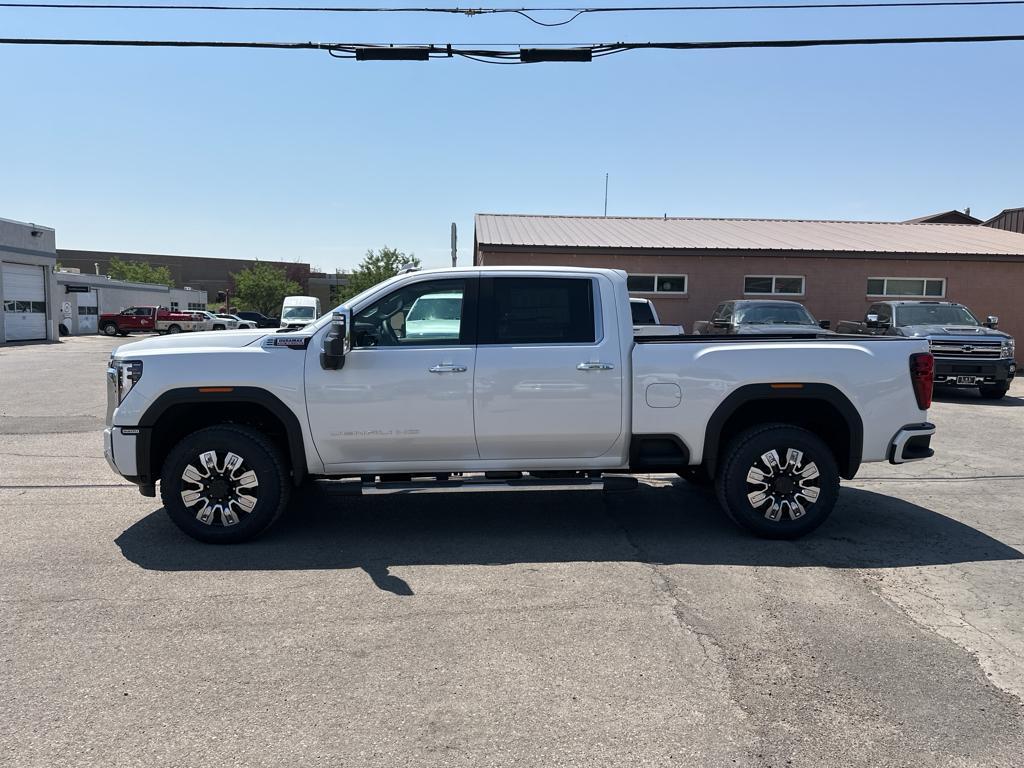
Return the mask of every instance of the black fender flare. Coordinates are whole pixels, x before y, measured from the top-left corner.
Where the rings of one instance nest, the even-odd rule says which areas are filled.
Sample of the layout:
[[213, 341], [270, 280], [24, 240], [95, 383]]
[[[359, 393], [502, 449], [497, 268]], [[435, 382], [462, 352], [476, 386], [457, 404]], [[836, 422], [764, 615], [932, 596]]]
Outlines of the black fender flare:
[[861, 463], [863, 451], [863, 422], [858, 411], [848, 398], [837, 388], [831, 384], [794, 382], [783, 385], [768, 383], [750, 384], [739, 387], [722, 401], [709, 419], [705, 433], [703, 453], [703, 463], [712, 476], [716, 472], [722, 431], [728, 419], [747, 403], [762, 400], [809, 400], [823, 401], [835, 408], [846, 423], [849, 434], [849, 454], [845, 465], [840, 464], [840, 475], [848, 480], [854, 477]]
[[153, 430], [161, 418], [171, 407], [184, 404], [233, 403], [252, 403], [264, 407], [284, 425], [286, 433], [294, 485], [300, 485], [308, 473], [302, 427], [296, 415], [275, 394], [258, 387], [192, 387], [171, 389], [158, 396], [142, 415], [137, 426], [139, 430], [136, 446], [138, 466], [144, 473], [137, 482], [150, 485], [157, 479], [149, 475]]

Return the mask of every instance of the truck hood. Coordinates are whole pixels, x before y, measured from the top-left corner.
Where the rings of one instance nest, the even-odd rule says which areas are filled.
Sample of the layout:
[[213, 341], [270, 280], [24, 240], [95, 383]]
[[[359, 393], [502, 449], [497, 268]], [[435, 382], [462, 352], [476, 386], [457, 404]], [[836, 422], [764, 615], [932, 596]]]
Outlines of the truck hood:
[[247, 346], [268, 335], [267, 329], [241, 329], [243, 330], [209, 331], [173, 334], [152, 337], [122, 345], [115, 351], [116, 357], [124, 357], [140, 352], [222, 348], [239, 348]]
[[742, 335], [785, 334], [815, 334], [834, 335], [834, 331], [823, 329], [815, 325], [777, 324], [740, 324], [737, 332]]
[[914, 325], [912, 326], [902, 326], [900, 330], [902, 335], [914, 337], [935, 337], [944, 336], [967, 337], [994, 337], [1009, 338], [1010, 334], [983, 326], [963, 325]]

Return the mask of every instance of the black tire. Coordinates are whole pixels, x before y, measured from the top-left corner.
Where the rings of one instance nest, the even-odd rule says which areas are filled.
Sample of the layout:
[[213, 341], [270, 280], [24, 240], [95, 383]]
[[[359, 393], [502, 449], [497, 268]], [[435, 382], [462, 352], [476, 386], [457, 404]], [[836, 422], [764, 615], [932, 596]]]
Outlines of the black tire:
[[102, 325], [100, 330], [104, 335], [113, 337], [119, 333], [116, 323], [112, 322], [107, 322]]
[[219, 324], [215, 324], [212, 329], [213, 330], [226, 330], [226, 326]]
[[68, 328], [64, 323], [59, 323], [59, 336], [64, 337], [69, 336], [70, 332]]
[[[807, 430], [783, 424], [765, 424], [750, 428], [734, 438], [726, 449], [716, 477], [716, 491], [720, 504], [733, 522], [760, 537], [775, 539], [795, 539], [808, 533], [822, 524], [831, 512], [838, 497], [839, 475], [835, 459], [829, 447], [816, 435]], [[763, 482], [750, 482], [749, 477], [756, 469], [765, 479], [767, 469], [773, 477]], [[818, 475], [798, 479], [797, 469], [808, 474], [813, 463]], [[765, 501], [755, 505], [750, 493], [764, 492]], [[817, 495], [812, 501], [800, 491], [817, 488]], [[776, 454], [776, 467], [772, 468], [765, 459], [774, 450]], [[798, 451], [803, 455], [796, 461], [790, 461], [789, 448]]]
[[[182, 439], [172, 450], [165, 461], [160, 480], [161, 499], [171, 520], [189, 536], [206, 543], [229, 544], [250, 540], [264, 533], [280, 516], [287, 506], [291, 489], [291, 479], [281, 451], [258, 430], [246, 426], [220, 425], [199, 430]], [[236, 454], [242, 461], [230, 472], [228, 453]], [[187, 491], [197, 492], [198, 499], [188, 505], [182, 495]], [[213, 468], [203, 463], [201, 455], [214, 452]], [[206, 473], [200, 480], [190, 481], [183, 476], [187, 471], [193, 476]], [[217, 502], [225, 497], [232, 500], [226, 505]], [[251, 484], [250, 471], [257, 482]], [[230, 522], [232, 515], [238, 522]]]
[[695, 486], [706, 487], [712, 486], [714, 481], [702, 465], [697, 467], [690, 467], [677, 473], [679, 477], [684, 479]]
[[993, 384], [989, 385], [983, 384], [979, 386], [979, 390], [981, 398], [986, 399], [991, 399], [995, 400], [1003, 398], [1007, 393], [1009, 389], [1009, 383], [1003, 384]]
[[180, 333], [182, 329], [181, 329], [180, 325], [173, 324], [168, 327], [167, 332], [169, 334], [175, 334]]

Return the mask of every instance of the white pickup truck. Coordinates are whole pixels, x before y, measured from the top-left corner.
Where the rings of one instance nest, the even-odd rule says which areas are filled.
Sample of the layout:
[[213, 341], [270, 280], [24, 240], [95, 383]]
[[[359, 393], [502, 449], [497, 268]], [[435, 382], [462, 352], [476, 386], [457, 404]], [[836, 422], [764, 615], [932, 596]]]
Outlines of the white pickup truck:
[[[933, 362], [926, 341], [893, 337], [634, 337], [625, 272], [571, 268], [462, 268], [407, 273], [383, 282], [298, 332], [234, 331], [156, 338], [117, 347], [109, 363], [105, 456], [115, 472], [138, 484], [143, 495], [155, 496], [158, 481], [164, 506], [174, 522], [190, 536], [209, 542], [239, 542], [264, 532], [285, 509], [291, 489], [311, 476], [351, 479], [354, 488], [418, 487], [430, 483], [456, 487], [475, 482], [603, 482], [608, 489], [636, 485], [630, 473], [671, 472], [696, 482], [714, 482], [721, 505], [737, 524], [763, 537], [794, 538], [815, 529], [836, 503], [840, 478], [853, 478], [862, 462], [903, 462], [930, 457], [934, 427], [925, 420], [931, 399]], [[410, 311], [422, 296], [458, 298], [458, 323], [437, 323], [406, 332]]]

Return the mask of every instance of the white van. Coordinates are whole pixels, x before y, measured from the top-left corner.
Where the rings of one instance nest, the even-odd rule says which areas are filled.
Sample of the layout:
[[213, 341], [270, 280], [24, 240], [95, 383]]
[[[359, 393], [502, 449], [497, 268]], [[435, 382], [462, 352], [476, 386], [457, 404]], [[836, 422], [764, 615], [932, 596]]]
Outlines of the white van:
[[321, 307], [319, 298], [307, 296], [289, 296], [284, 299], [280, 318], [280, 327], [296, 329], [303, 327], [319, 318], [321, 314]]

